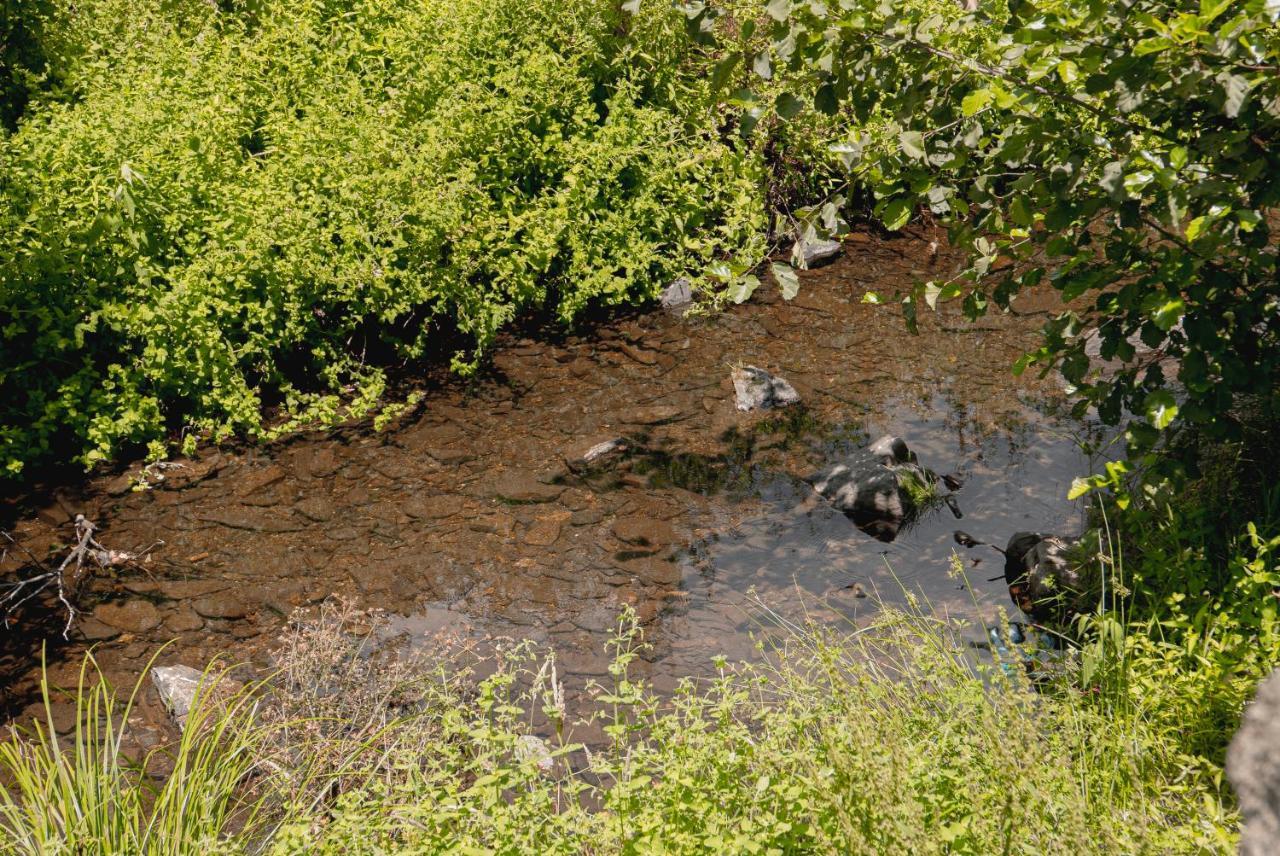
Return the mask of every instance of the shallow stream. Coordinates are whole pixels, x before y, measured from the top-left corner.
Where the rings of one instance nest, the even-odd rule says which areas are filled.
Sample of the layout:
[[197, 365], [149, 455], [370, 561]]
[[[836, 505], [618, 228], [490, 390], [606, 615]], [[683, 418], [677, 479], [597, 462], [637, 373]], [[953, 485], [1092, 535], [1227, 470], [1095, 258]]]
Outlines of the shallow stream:
[[[750, 657], [755, 634], [772, 632], [752, 597], [783, 616], [824, 622], [865, 619], [877, 597], [894, 604], [911, 591], [935, 610], [981, 621], [1008, 604], [995, 551], [958, 549], [952, 537], [956, 528], [1001, 545], [1015, 530], [1076, 531], [1080, 511], [1065, 499], [1070, 480], [1090, 467], [1078, 442], [1084, 427], [1058, 416], [1060, 391], [1049, 382], [1011, 376], [1009, 366], [1032, 344], [1057, 295], [1032, 293], [1020, 298], [1016, 312], [969, 322], [952, 309], [922, 315], [920, 335], [909, 334], [897, 309], [862, 302], [868, 289], [889, 296], [919, 277], [944, 275], [957, 260], [920, 235], [890, 239], [855, 233], [838, 262], [803, 275], [801, 295], [787, 304], [773, 291], [716, 316], [683, 318], [658, 310], [616, 320], [575, 337], [508, 336], [482, 380], [438, 382], [418, 409], [380, 432], [365, 424], [300, 435], [272, 446], [210, 452], [166, 470], [150, 490], [130, 491], [138, 469], [16, 500], [7, 509], [15, 536], [36, 555], [56, 557], [69, 541], [76, 512], [98, 522], [102, 543], [123, 550], [163, 540], [143, 566], [93, 580], [72, 641], [49, 649], [54, 684], [74, 687], [79, 652], [92, 643], [108, 676], [130, 684], [162, 644], [159, 662], [202, 667], [217, 654], [260, 665], [289, 615], [336, 595], [394, 614], [394, 626], [411, 634], [452, 632], [534, 638], [554, 645], [572, 682], [605, 673], [605, 640], [623, 603], [635, 607], [652, 646], [643, 669], [661, 691], [682, 674], [707, 674], [713, 656]], [[814, 497], [802, 477], [888, 432], [903, 437], [927, 468], [958, 476], [960, 521], [944, 506], [884, 544]], [[15, 716], [35, 703], [39, 644], [57, 625], [11, 628], [0, 661], [5, 713]], [[753, 364], [788, 379], [802, 395], [803, 406], [761, 415], [737, 412], [729, 374], [738, 364]], [[607, 466], [579, 475], [564, 465], [598, 442], [626, 438], [630, 450]], [[955, 550], [961, 552], [973, 593], [948, 573]], [[13, 574], [24, 558], [10, 550], [0, 574]]]

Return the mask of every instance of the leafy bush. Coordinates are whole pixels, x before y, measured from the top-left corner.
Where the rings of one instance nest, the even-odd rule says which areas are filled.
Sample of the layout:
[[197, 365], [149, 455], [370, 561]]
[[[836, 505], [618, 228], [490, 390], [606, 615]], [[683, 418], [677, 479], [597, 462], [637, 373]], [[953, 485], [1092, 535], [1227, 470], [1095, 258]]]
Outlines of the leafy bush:
[[[551, 660], [524, 644], [509, 648], [474, 674], [443, 667], [381, 680], [365, 648], [344, 638], [340, 623], [304, 630], [283, 652], [285, 670], [307, 678], [265, 705], [284, 702], [284, 719], [266, 712], [255, 727], [237, 711], [215, 717], [225, 735], [254, 734], [253, 786], [235, 806], [256, 821], [242, 834], [223, 827], [222, 852], [320, 853], [453, 852], [650, 853], [875, 853], [1230, 852], [1234, 819], [1215, 783], [1140, 717], [1112, 717], [1065, 684], [1035, 690], [1019, 668], [979, 667], [952, 625], [917, 614], [887, 613], [872, 627], [848, 633], [793, 631], [764, 664], [722, 666], [711, 682], [685, 681], [670, 701], [659, 700], [632, 672], [641, 648], [630, 615], [619, 622], [610, 677], [583, 712], [568, 708]], [[56, 820], [65, 802], [31, 792], [0, 814], [9, 853], [55, 853], [78, 844]], [[80, 788], [79, 806], [94, 813], [136, 804], [138, 780], [114, 776], [102, 788]], [[104, 845], [102, 853], [182, 851], [216, 825], [190, 813], [191, 827], [166, 826], [147, 851]], [[0, 754], [9, 773], [33, 782], [42, 751], [16, 738], [12, 750]], [[197, 769], [213, 777], [200, 796], [217, 801], [226, 794], [224, 770], [207, 764]], [[112, 770], [109, 748], [66, 773], [94, 783], [96, 762]], [[546, 750], [529, 746], [535, 722], [551, 737]], [[52, 829], [33, 850], [29, 829]], [[117, 826], [148, 818], [145, 812], [114, 820]], [[574, 741], [582, 732], [597, 735], [588, 746]]]
[[[95, 0], [58, 6], [44, 24], [67, 95], [31, 103], [16, 133], [0, 140], [0, 469], [16, 475], [26, 462], [71, 456], [89, 465], [129, 445], [160, 442], [174, 432], [262, 433], [264, 408], [278, 412], [275, 425], [330, 418], [344, 402], [354, 415], [372, 409], [383, 386], [383, 365], [436, 350], [455, 351], [455, 367], [469, 371], [500, 328], [522, 312], [543, 309], [568, 322], [588, 307], [648, 298], [677, 274], [699, 273], [712, 262], [743, 271], [764, 253], [760, 157], [721, 139], [681, 16], [655, 2], [628, 16], [602, 0], [476, 0], [241, 2]], [[455, 330], [472, 343], [464, 354], [448, 335]]]
[[1274, 505], [1261, 521], [1224, 527], [1211, 507], [1183, 496], [1180, 502], [1152, 501], [1110, 511], [1116, 534], [1105, 547], [1104, 565], [1110, 573], [1109, 611], [1087, 617], [1082, 623], [1082, 685], [1103, 690], [1096, 698], [1108, 717], [1139, 717], [1164, 742], [1213, 773], [1219, 772], [1228, 742], [1237, 727], [1242, 709], [1260, 681], [1280, 665], [1280, 530]]
[[[969, 316], [1010, 308], [1021, 289], [1048, 279], [1071, 305], [1047, 323], [1045, 345], [1018, 364], [1056, 366], [1079, 394], [1079, 412], [1093, 405], [1108, 422], [1126, 421], [1132, 454], [1145, 457], [1172, 423], [1191, 425], [1218, 439], [1239, 433], [1236, 408], [1241, 393], [1273, 395], [1280, 377], [1280, 270], [1274, 232], [1280, 221], [1280, 172], [1276, 143], [1280, 130], [1280, 8], [1262, 0], [1191, 4], [1147, 0], [1110, 4], [1072, 0], [979, 4], [971, 15], [954, 3], [862, 0], [830, 4], [777, 0], [768, 4], [769, 41], [744, 62], [757, 70], [779, 116], [794, 115], [808, 105], [843, 121], [845, 138], [834, 145], [853, 186], [873, 196], [875, 212], [891, 230], [902, 227], [922, 205], [948, 225], [953, 243], [972, 248], [971, 266], [946, 281], [923, 283], [904, 302], [911, 319], [919, 304], [961, 299]], [[1099, 358], [1125, 364], [1116, 374], [1092, 371]], [[725, 49], [740, 46], [729, 26]], [[1145, 463], [1166, 466], [1172, 459], [1146, 458]], [[1172, 370], [1149, 350], [1174, 360]], [[719, 9], [701, 11], [708, 25]]]

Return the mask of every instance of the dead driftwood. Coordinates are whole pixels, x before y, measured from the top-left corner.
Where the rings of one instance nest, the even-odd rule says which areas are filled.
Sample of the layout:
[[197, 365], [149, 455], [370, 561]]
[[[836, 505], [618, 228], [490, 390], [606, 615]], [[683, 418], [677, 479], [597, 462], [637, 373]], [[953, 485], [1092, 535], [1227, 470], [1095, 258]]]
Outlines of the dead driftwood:
[[164, 542], [159, 540], [143, 549], [132, 551], [112, 550], [102, 545], [94, 536], [98, 526], [79, 513], [74, 520], [76, 543], [55, 569], [51, 568], [25, 548], [8, 533], [0, 530], [0, 534], [7, 542], [0, 554], [0, 561], [6, 558], [11, 549], [23, 553], [31, 567], [39, 572], [33, 575], [13, 582], [0, 585], [0, 609], [3, 613], [3, 623], [6, 628], [11, 626], [20, 608], [43, 594], [52, 591], [67, 614], [62, 635], [67, 639], [78, 612], [75, 605], [81, 584], [93, 570], [105, 570], [131, 565], [138, 566], [138, 561]]

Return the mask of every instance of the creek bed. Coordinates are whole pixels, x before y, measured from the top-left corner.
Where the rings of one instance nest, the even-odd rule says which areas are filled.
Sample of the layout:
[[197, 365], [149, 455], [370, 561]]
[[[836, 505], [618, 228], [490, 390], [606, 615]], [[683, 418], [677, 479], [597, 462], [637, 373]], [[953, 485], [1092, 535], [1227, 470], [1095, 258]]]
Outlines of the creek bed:
[[[92, 644], [107, 676], [128, 686], [163, 644], [158, 663], [202, 667], [215, 655], [262, 666], [288, 615], [335, 595], [396, 615], [395, 627], [412, 634], [455, 632], [533, 638], [556, 647], [563, 672], [578, 685], [606, 671], [605, 641], [624, 603], [636, 609], [652, 647], [640, 667], [661, 691], [683, 674], [709, 674], [713, 655], [753, 656], [752, 633], [769, 632], [748, 592], [786, 618], [864, 620], [876, 598], [901, 603], [910, 590], [936, 610], [979, 620], [1008, 604], [994, 550], [963, 552], [973, 593], [949, 574], [957, 527], [1001, 545], [1015, 530], [1071, 531], [1079, 527], [1079, 510], [1065, 498], [1071, 479], [1090, 468], [1078, 441], [1086, 427], [1057, 416], [1061, 393], [1052, 383], [1009, 373], [1014, 359], [1034, 345], [1045, 314], [1059, 305], [1052, 291], [1026, 293], [1013, 312], [969, 322], [955, 308], [922, 314], [919, 335], [909, 334], [897, 309], [862, 302], [867, 290], [892, 295], [918, 277], [943, 275], [957, 260], [922, 233], [889, 239], [858, 232], [835, 264], [802, 275], [802, 292], [788, 304], [769, 288], [750, 303], [711, 317], [680, 317], [659, 310], [618, 319], [577, 337], [504, 337], [488, 374], [477, 382], [445, 381], [413, 413], [380, 433], [367, 426], [300, 435], [267, 447], [208, 452], [165, 471], [165, 479], [148, 491], [127, 490], [137, 471], [53, 490], [37, 505], [15, 506], [13, 532], [33, 553], [52, 553], [70, 537], [72, 515], [82, 512], [99, 524], [101, 541], [119, 550], [163, 540], [145, 568], [93, 580], [73, 641], [50, 648], [51, 683], [74, 687], [80, 653]], [[903, 436], [928, 468], [963, 479], [956, 497], [963, 521], [942, 507], [885, 544], [862, 533], [844, 516], [814, 499], [801, 477], [887, 432]], [[11, 630], [0, 664], [6, 715], [30, 715], [37, 697], [39, 646], [54, 624]], [[729, 372], [740, 364], [755, 364], [792, 382], [804, 407], [753, 415], [736, 411]], [[566, 469], [564, 461], [614, 437], [627, 439], [629, 452], [582, 476]], [[158, 729], [164, 718], [152, 700], [143, 713]], [[19, 558], [10, 552], [0, 573], [13, 574]]]

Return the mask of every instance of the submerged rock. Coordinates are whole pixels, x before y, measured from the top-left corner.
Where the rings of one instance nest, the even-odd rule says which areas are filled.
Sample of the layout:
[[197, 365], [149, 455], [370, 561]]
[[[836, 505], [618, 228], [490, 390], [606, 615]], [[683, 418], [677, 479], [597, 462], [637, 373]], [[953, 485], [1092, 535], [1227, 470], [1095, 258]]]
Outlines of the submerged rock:
[[622, 421], [635, 425], [660, 425], [680, 421], [688, 418], [688, 413], [682, 408], [672, 405], [652, 405], [634, 410], [624, 416]]
[[656, 548], [673, 543], [676, 539], [673, 526], [666, 521], [643, 517], [624, 517], [616, 520], [611, 528], [614, 536], [624, 543], [635, 546]]
[[842, 253], [842, 243], [832, 240], [825, 240], [805, 244], [802, 255], [805, 267], [810, 269], [821, 266], [832, 261]]
[[815, 491], [852, 520], [863, 531], [881, 541], [893, 541], [903, 525], [913, 520], [939, 498], [936, 475], [916, 462], [915, 456], [901, 438], [889, 436], [880, 439], [846, 461], [824, 470], [811, 480]]
[[140, 599], [133, 599], [122, 603], [104, 603], [95, 610], [92, 617], [103, 625], [125, 633], [140, 634], [152, 630], [160, 625], [162, 618], [156, 607], [148, 601]]
[[737, 409], [741, 411], [766, 410], [800, 403], [800, 397], [792, 385], [785, 380], [755, 366], [748, 365], [733, 369], [732, 379], [735, 390]]
[[565, 458], [566, 463], [571, 470], [579, 472], [602, 465], [608, 461], [621, 455], [628, 450], [628, 442], [622, 438], [615, 438], [595, 444], [579, 455]]
[[564, 490], [563, 486], [545, 484], [539, 481], [533, 473], [515, 470], [508, 470], [497, 477], [493, 484], [493, 492], [496, 497], [508, 503], [529, 504], [550, 502], [559, 497]]
[[1261, 856], [1280, 852], [1280, 669], [1259, 685], [1254, 699], [1245, 710], [1240, 727], [1229, 747], [1226, 762], [1226, 774], [1237, 794], [1243, 821], [1239, 847], [1240, 856]]
[[1012, 536], [1005, 551], [1004, 575], [1012, 600], [1028, 616], [1039, 623], [1062, 626], [1068, 623], [1076, 616], [1092, 609], [1100, 597], [1100, 575], [1097, 563], [1080, 554], [1081, 540], [1043, 533], [1019, 532]]

